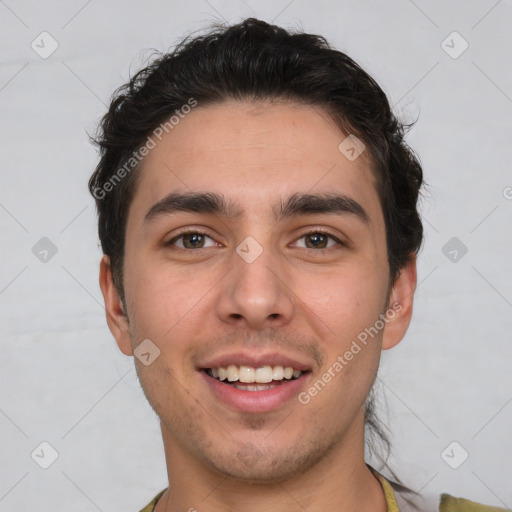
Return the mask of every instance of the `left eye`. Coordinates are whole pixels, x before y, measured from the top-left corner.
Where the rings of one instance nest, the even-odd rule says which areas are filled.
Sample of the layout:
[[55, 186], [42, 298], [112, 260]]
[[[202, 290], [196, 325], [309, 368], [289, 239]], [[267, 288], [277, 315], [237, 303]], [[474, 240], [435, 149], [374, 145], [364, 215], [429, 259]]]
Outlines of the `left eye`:
[[[198, 232], [187, 232], [176, 237], [169, 241], [168, 245], [173, 245], [181, 249], [200, 249], [208, 247], [212, 247], [218, 245], [212, 238], [204, 233]], [[296, 243], [301, 240], [304, 240], [304, 245], [298, 247], [309, 249], [326, 249], [333, 246], [342, 244], [339, 240], [330, 234], [322, 232], [311, 232], [302, 235], [298, 238]], [[210, 240], [210, 244], [206, 245], [206, 240]]]
[[[304, 240], [304, 244], [303, 248], [312, 249], [325, 249], [341, 243], [338, 239], [327, 233], [321, 232], [313, 232], [302, 235], [298, 240]], [[334, 242], [329, 246], [329, 239]]]

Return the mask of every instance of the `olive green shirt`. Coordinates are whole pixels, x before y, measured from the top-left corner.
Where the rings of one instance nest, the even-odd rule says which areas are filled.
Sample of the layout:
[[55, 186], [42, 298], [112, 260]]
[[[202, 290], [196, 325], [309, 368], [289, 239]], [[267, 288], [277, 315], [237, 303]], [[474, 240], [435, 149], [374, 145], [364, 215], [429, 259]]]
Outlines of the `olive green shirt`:
[[[508, 509], [487, 506], [480, 504], [461, 498], [457, 498], [443, 493], [440, 498], [439, 508], [439, 512], [503, 512]], [[385, 495], [387, 506], [387, 512], [400, 512], [396, 497], [391, 484], [378, 472], [370, 468], [380, 483]], [[166, 489], [164, 489], [144, 508], [139, 512], [153, 512], [158, 499], [162, 496]], [[415, 509], [410, 506], [411, 512]]]

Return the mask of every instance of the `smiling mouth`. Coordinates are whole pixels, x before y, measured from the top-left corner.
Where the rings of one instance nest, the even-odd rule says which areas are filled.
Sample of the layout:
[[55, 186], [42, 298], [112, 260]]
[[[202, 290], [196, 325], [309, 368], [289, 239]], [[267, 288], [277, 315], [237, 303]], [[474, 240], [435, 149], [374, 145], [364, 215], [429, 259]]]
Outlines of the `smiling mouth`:
[[309, 371], [302, 371], [289, 366], [285, 367], [280, 365], [256, 367], [244, 366], [230, 365], [226, 367], [208, 368], [203, 369], [209, 376], [225, 384], [244, 391], [265, 391], [298, 379], [303, 375], [309, 373]]

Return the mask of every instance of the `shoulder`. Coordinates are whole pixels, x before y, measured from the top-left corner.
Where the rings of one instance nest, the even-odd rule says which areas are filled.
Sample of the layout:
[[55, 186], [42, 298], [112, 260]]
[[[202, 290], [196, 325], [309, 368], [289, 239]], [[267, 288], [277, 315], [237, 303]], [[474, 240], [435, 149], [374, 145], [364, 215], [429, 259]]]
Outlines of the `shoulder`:
[[477, 503], [466, 499], [454, 497], [448, 494], [442, 494], [440, 499], [439, 512], [502, 512], [508, 509], [503, 508], [488, 506]]
[[153, 512], [157, 502], [166, 490], [167, 489], [164, 489], [154, 497], [152, 501], [146, 505], [143, 509], [140, 510], [140, 512]]

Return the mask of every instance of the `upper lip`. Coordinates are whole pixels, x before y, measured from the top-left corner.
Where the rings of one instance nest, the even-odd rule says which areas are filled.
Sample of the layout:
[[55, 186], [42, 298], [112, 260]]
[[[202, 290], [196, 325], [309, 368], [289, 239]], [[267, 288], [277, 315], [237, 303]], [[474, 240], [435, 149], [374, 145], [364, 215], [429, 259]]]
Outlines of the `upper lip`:
[[293, 357], [273, 352], [267, 353], [231, 352], [225, 354], [221, 354], [203, 361], [198, 366], [199, 369], [226, 367], [230, 365], [243, 366], [258, 368], [266, 366], [279, 366], [288, 367], [305, 372], [311, 369], [312, 366]]

